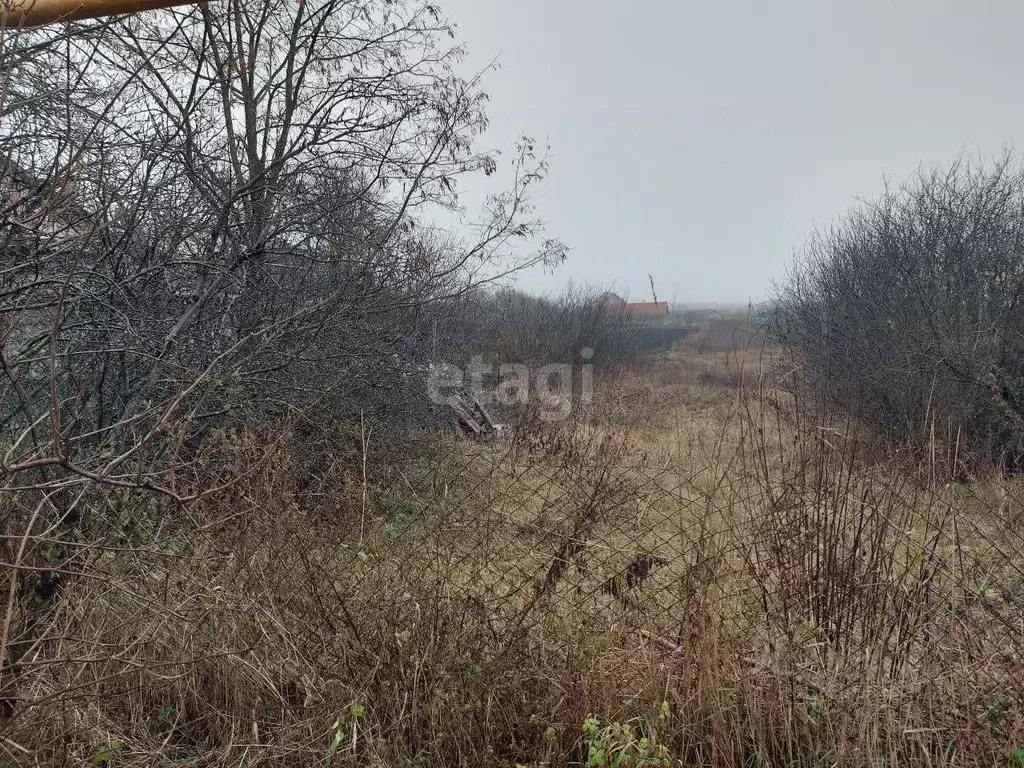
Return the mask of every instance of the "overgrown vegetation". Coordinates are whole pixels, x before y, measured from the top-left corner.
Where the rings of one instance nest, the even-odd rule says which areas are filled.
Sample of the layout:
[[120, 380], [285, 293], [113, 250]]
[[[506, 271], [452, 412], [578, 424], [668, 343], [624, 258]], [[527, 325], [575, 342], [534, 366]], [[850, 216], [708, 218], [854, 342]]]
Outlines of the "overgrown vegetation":
[[[697, 339], [693, 351], [635, 360], [637, 326], [583, 289], [545, 300], [500, 288], [500, 278], [530, 263], [561, 261], [564, 246], [545, 237], [528, 199], [546, 169], [542, 150], [526, 139], [506, 164], [474, 147], [486, 120], [479, 83], [453, 74], [462, 51], [448, 46], [449, 25], [433, 5], [391, 0], [229, 3], [5, 38], [0, 296], [0, 763], [19, 766], [530, 766], [999, 765], [1019, 758], [1024, 747], [1022, 497], [1018, 479], [977, 462], [972, 482], [951, 482], [950, 468], [963, 463], [956, 427], [1004, 470], [1015, 461], [1019, 345], [1015, 253], [1019, 180], [1008, 167], [929, 177], [817, 242], [797, 276], [782, 316], [799, 357], [730, 331], [727, 354]], [[476, 444], [436, 432], [409, 450], [431, 363], [478, 356], [494, 363], [593, 363], [603, 375], [593, 399], [556, 424], [520, 419], [510, 440]], [[508, 174], [475, 223], [449, 234], [429, 225], [440, 209], [458, 213], [460, 176]], [[880, 422], [917, 435], [921, 452], [880, 451]], [[855, 333], [888, 328], [870, 350]], [[808, 394], [822, 388], [853, 414]], [[902, 371], [898, 392], [883, 374]]]
[[1009, 155], [990, 167], [963, 162], [921, 175], [850, 214], [845, 220], [811, 238], [781, 298], [780, 329], [801, 351], [803, 363], [820, 391], [889, 434], [922, 445], [933, 432], [964, 448], [959, 458], [965, 465], [994, 464], [1019, 471], [1024, 453], [1024, 173]]
[[[371, 478], [341, 472], [319, 478], [323, 492], [313, 497], [295, 483], [288, 449], [242, 434], [221, 436], [202, 460], [218, 464], [218, 489], [185, 508], [157, 499], [144, 525], [77, 545], [87, 554], [66, 570], [59, 601], [17, 603], [13, 625], [33, 624], [32, 641], [15, 633], [17, 707], [4, 719], [2, 749], [13, 764], [200, 765], [665, 765], [988, 765], [1005, 763], [1024, 741], [1020, 719], [1022, 578], [1019, 483], [995, 476], [966, 490], [925, 465], [874, 460], [870, 440], [842, 421], [804, 422], [778, 375], [724, 354], [655, 362], [602, 389], [595, 412], [619, 417], [568, 426], [554, 443], [444, 446], [438, 454], [374, 469]], [[39, 531], [26, 538], [32, 548], [66, 546], [55, 532]], [[124, 499], [107, 493], [105, 503], [115, 509]]]
[[[272, 433], [288, 420], [315, 431], [364, 419], [401, 423], [423, 400], [409, 374], [430, 360], [434, 327], [461, 313], [467, 294], [529, 264], [560, 262], [565, 247], [546, 238], [528, 199], [547, 171], [544, 148], [524, 138], [509, 159], [475, 148], [486, 121], [480, 83], [454, 74], [463, 51], [449, 41], [449, 22], [429, 3], [338, 0], [307, 6], [278, 0], [253, 7], [234, 1], [183, 13], [145, 14], [106, 24], [10, 35], [2, 63], [9, 78], [0, 142], [4, 158], [3, 264], [0, 281], [5, 380], [11, 389], [2, 414], [6, 433], [24, 438], [6, 461], [15, 473], [48, 461], [48, 474], [159, 486], [183, 440], [188, 449], [216, 427], [256, 427]], [[456, 233], [428, 226], [439, 211], [460, 211], [459, 181], [468, 174], [499, 175], [508, 184]]]
[[521, 291], [506, 289], [472, 295], [464, 306], [452, 334], [453, 358], [467, 358], [472, 354], [484, 354], [495, 361], [541, 365], [551, 362], [582, 363], [587, 362], [599, 368], [620, 365], [635, 359], [641, 346], [638, 340], [644, 324], [625, 315], [620, 307], [604, 303], [598, 290], [584, 287], [570, 287], [559, 295], [551, 297], [530, 295]]

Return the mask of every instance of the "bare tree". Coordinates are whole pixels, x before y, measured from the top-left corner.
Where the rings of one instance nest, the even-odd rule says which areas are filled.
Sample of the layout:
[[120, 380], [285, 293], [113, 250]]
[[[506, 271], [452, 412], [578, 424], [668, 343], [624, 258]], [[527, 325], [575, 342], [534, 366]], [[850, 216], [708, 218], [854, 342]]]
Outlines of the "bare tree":
[[[513, 188], [491, 198], [471, 242], [427, 227], [439, 210], [458, 208], [458, 177], [495, 170], [496, 156], [474, 150], [474, 140], [487, 124], [479, 82], [455, 74], [462, 49], [445, 45], [451, 27], [430, 4], [335, 0], [321, 5], [230, 2], [187, 14], [159, 13], [85, 31], [47, 45], [48, 62], [37, 56], [8, 112], [7, 156], [24, 178], [17, 209], [38, 212], [27, 227], [8, 215], [8, 233], [19, 254], [3, 271], [4, 310], [20, 351], [7, 379], [26, 393], [17, 421], [33, 424], [53, 399], [62, 402], [64, 440], [84, 430], [89, 451], [110, 441], [131, 452], [170, 420], [252, 404], [258, 409], [304, 408], [328, 391], [378, 388], [400, 341], [412, 335], [423, 314], [489, 278], [538, 260], [561, 259], [561, 244], [545, 241], [540, 251], [518, 256], [514, 246], [541, 231], [528, 202], [529, 189], [544, 175], [545, 161], [527, 140], [517, 149]], [[41, 75], [60, 63], [65, 83], [44, 95]], [[40, 47], [47, 35], [33, 33], [24, 45]]]

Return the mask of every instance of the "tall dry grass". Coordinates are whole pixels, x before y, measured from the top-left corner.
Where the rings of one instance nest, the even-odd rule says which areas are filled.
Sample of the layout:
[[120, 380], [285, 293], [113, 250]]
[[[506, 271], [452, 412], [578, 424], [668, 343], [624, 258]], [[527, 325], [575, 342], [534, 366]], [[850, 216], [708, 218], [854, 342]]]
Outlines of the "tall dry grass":
[[[386, 467], [330, 466], [311, 483], [286, 441], [247, 434], [222, 435], [213, 450], [221, 489], [186, 507], [154, 501], [145, 519], [89, 541], [65, 542], [57, 530], [18, 536], [24, 499], [6, 499], [5, 587], [62, 575], [54, 591], [18, 588], [6, 614], [8, 707], [0, 724], [0, 753], [9, 765], [205, 766], [594, 765], [818, 766], [1007, 764], [1024, 741], [1021, 719], [1022, 650], [1021, 495], [1019, 482], [998, 476], [953, 483], [942, 459], [957, 447], [934, 438], [931, 454], [888, 450], [863, 428], [796, 401], [788, 362], [768, 351], [750, 359], [724, 353], [660, 360], [618, 375], [591, 407], [556, 433], [499, 445], [442, 444], [428, 456]], [[105, 498], [111, 510], [130, 500]]]

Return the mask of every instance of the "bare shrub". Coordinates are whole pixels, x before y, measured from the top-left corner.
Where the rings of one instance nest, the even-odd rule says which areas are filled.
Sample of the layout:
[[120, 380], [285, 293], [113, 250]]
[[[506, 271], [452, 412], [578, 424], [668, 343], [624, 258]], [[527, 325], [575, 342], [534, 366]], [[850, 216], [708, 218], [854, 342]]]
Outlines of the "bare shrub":
[[475, 353], [502, 362], [541, 365], [548, 363], [590, 363], [598, 368], [611, 367], [632, 361], [640, 354], [639, 336], [643, 325], [624, 314], [619, 307], [605, 303], [596, 288], [571, 287], [555, 297], [535, 296], [513, 289], [479, 292], [468, 302], [461, 320], [454, 328], [452, 336], [457, 346], [452, 352], [463, 359]]
[[781, 296], [780, 327], [787, 340], [799, 348], [809, 375], [824, 395], [838, 401], [888, 433], [921, 444], [934, 430], [966, 445], [975, 460], [1017, 468], [1022, 456], [1024, 330], [1022, 238], [1024, 234], [1024, 176], [1009, 155], [989, 167], [962, 162], [921, 175], [850, 214], [845, 220], [812, 236]]

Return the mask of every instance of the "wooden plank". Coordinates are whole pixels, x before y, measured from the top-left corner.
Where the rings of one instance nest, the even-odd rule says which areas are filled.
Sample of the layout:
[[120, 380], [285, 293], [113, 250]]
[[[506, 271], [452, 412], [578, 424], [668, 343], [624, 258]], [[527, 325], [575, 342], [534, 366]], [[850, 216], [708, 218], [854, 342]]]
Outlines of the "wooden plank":
[[472, 402], [480, 415], [483, 423], [487, 426], [489, 431], [493, 431], [495, 424], [492, 417], [482, 403], [481, 404], [475, 395], [471, 395]]
[[2, 13], [3, 25], [8, 29], [18, 27], [36, 27], [61, 22], [77, 21], [111, 15], [130, 14], [185, 5], [195, 5], [207, 0], [4, 0], [0, 13]]
[[475, 420], [463, 402], [456, 396], [452, 396], [448, 401], [448, 405], [458, 419], [459, 422], [475, 435], [479, 435], [482, 429], [481, 425]]

